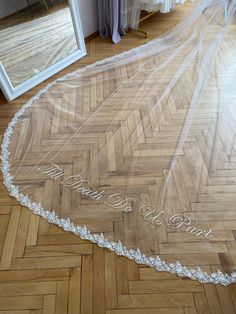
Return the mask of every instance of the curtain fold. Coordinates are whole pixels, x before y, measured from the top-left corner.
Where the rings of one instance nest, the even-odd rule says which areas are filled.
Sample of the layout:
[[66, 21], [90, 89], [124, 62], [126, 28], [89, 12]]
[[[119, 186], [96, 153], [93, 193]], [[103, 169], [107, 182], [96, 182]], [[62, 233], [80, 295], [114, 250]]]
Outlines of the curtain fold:
[[125, 35], [127, 28], [135, 28], [137, 25], [139, 20], [141, 9], [141, 0], [98, 0], [99, 25], [99, 32], [100, 36], [104, 38], [111, 36], [114, 43], [118, 43], [121, 39], [121, 35]]
[[125, 31], [121, 28], [120, 17], [121, 8], [121, 4], [119, 0], [99, 0], [98, 2], [99, 24], [99, 32], [100, 36], [104, 38], [107, 37], [111, 36], [114, 43], [118, 43], [121, 39], [121, 35], [125, 34]]

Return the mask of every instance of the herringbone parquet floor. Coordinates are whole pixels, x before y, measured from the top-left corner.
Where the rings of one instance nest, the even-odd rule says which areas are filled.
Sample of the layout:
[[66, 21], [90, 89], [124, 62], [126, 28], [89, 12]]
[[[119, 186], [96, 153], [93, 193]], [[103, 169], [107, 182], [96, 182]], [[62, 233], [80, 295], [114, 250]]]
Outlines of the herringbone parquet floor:
[[[236, 313], [236, 284], [226, 287], [211, 285], [203, 285], [197, 282], [186, 279], [181, 279], [170, 273], [159, 273], [152, 269], [138, 265], [107, 250], [102, 249], [71, 234], [65, 232], [30, 213], [28, 209], [19, 206], [15, 200], [10, 197], [1, 183], [0, 190], [0, 250], [1, 254], [0, 269], [0, 314], [52, 313], [113, 314], [164, 314], [223, 313], [227, 314]], [[139, 35], [130, 32], [119, 45], [112, 45], [109, 40], [94, 39], [87, 44], [88, 55], [84, 58], [56, 76], [67, 73], [79, 66], [85, 65], [139, 45], [147, 41]], [[200, 197], [210, 203], [222, 201], [223, 196], [218, 196], [222, 189], [232, 197], [227, 204], [233, 208], [234, 204], [233, 194], [235, 171], [231, 163], [232, 170], [226, 167], [224, 171], [219, 172], [214, 184], [209, 187], [205, 184]], [[165, 15], [156, 14], [142, 26], [151, 32], [150, 38], [154, 37], [175, 25], [189, 9], [191, 3], [177, 8], [173, 13]], [[39, 89], [45, 86], [46, 82], [9, 104], [1, 96], [0, 103], [0, 132], [1, 136], [14, 113]], [[220, 265], [230, 268], [231, 263], [222, 256]], [[234, 46], [228, 47], [232, 60], [235, 65], [236, 58], [233, 53]], [[222, 154], [221, 162], [229, 165], [229, 160]], [[208, 119], [213, 117], [214, 111], [208, 113]], [[161, 126], [167, 130], [171, 128], [169, 124]], [[226, 232], [225, 236], [234, 236], [235, 231], [230, 234]], [[230, 159], [233, 163], [233, 151]], [[207, 119], [203, 112], [202, 118]]]

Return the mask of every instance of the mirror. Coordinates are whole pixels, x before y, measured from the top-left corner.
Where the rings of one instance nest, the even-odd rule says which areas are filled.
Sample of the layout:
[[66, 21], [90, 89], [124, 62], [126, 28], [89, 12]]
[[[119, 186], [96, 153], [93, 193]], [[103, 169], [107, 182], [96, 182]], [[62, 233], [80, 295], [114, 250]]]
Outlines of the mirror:
[[77, 0], [0, 0], [0, 86], [7, 99], [10, 100], [15, 98], [82, 57], [86, 54], [84, 41], [80, 19]]

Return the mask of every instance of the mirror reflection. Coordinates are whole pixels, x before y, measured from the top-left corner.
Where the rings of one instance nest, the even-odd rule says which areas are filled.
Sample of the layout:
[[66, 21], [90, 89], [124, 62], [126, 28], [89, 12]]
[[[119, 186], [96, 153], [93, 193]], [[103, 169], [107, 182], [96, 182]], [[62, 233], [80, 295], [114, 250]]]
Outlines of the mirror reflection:
[[78, 50], [73, 24], [68, 1], [60, 0], [0, 0], [0, 61], [3, 65], [14, 87], [37, 74], [43, 70], [63, 59], [74, 52]]

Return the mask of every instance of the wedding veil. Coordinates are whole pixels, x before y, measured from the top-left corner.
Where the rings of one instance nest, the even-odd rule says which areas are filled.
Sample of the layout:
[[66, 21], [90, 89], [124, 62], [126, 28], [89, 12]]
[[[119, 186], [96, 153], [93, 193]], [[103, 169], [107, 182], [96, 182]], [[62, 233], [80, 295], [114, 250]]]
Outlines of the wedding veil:
[[[235, 9], [235, 0], [226, 3], [220, 0], [204, 0], [197, 3], [194, 8], [174, 29], [142, 46], [77, 70], [49, 84], [20, 109], [10, 123], [5, 133], [2, 145], [2, 168], [5, 184], [9, 191], [19, 202], [50, 222], [128, 258], [161, 271], [168, 271], [203, 282], [220, 283], [226, 285], [235, 281], [236, 252], [235, 247], [236, 213], [234, 204], [236, 193], [232, 181], [229, 186], [230, 196], [220, 193], [218, 185], [222, 186], [230, 181], [226, 170], [235, 165], [235, 107], [236, 97], [232, 87], [236, 77], [236, 67], [229, 45], [236, 48]], [[231, 96], [227, 98], [226, 90], [230, 91]]]

